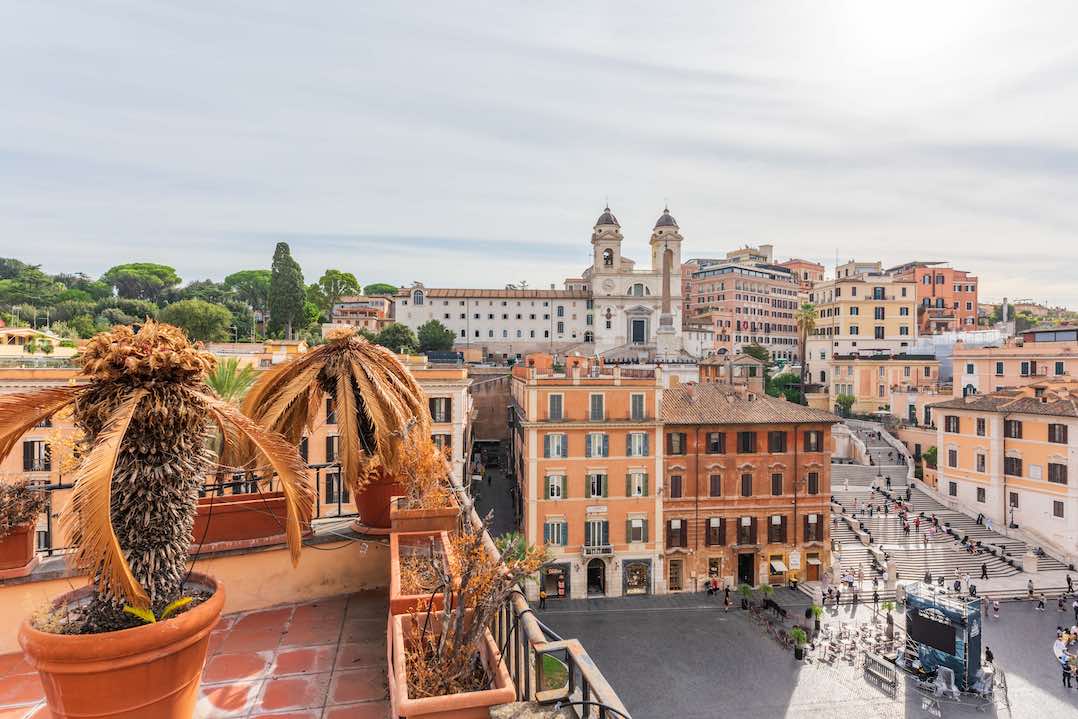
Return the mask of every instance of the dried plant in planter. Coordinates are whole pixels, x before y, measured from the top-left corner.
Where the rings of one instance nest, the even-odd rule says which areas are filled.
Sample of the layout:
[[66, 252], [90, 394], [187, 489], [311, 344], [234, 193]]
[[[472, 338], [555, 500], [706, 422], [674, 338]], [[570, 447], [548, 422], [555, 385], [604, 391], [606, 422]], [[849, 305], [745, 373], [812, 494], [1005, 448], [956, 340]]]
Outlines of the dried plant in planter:
[[411, 545], [401, 548], [400, 571], [401, 593], [405, 595], [428, 594], [440, 589], [447, 567], [437, 543], [432, 536], [424, 545]]
[[32, 392], [0, 395], [0, 459], [8, 454], [26, 430], [74, 404], [74, 423], [85, 437], [70, 503], [61, 517], [61, 524], [71, 529], [75, 564], [90, 574], [95, 593], [76, 632], [108, 631], [135, 625], [141, 621], [122, 611], [125, 604], [159, 614], [182, 594], [200, 484], [211, 465], [206, 441], [215, 423], [229, 445], [242, 438], [256, 449], [254, 457], [277, 473], [287, 504], [286, 534], [294, 563], [299, 558], [302, 525], [310, 518], [314, 493], [305, 477], [306, 468], [295, 447], [280, 435], [264, 430], [215, 394], [204, 381], [216, 359], [173, 326], [148, 321], [136, 332], [122, 325], [93, 338], [81, 356], [81, 374], [89, 380], [86, 384], [48, 388]]
[[[430, 417], [425, 395], [412, 376], [389, 350], [369, 342], [349, 328], [328, 333], [327, 342], [287, 363], [265, 372], [245, 396], [242, 411], [262, 426], [282, 434], [297, 445], [305, 427], [312, 431], [325, 397], [333, 397], [339, 433], [339, 456], [343, 477], [356, 497], [380, 471], [397, 472], [401, 461], [406, 437], [413, 433], [423, 436], [430, 435]], [[241, 446], [235, 454], [226, 453], [226, 461], [234, 465], [245, 459], [251, 448]]]
[[405, 443], [400, 464], [399, 477], [405, 493], [398, 509], [438, 509], [452, 506], [453, 498], [447, 449], [439, 449], [428, 436], [411, 433]]
[[0, 538], [6, 536], [19, 527], [35, 521], [47, 505], [47, 497], [45, 491], [24, 480], [10, 484], [0, 484]]
[[[480, 645], [499, 608], [524, 578], [537, 572], [548, 560], [545, 548], [522, 546], [507, 547], [503, 559], [496, 558], [483, 544], [484, 532], [471, 529], [453, 537], [450, 570], [442, 576], [444, 602], [442, 610], [423, 614], [406, 632], [405, 641], [409, 696], [415, 698], [439, 696], [481, 690], [487, 687], [491, 680], [481, 660]], [[452, 598], [453, 574], [459, 575], [457, 596]]]

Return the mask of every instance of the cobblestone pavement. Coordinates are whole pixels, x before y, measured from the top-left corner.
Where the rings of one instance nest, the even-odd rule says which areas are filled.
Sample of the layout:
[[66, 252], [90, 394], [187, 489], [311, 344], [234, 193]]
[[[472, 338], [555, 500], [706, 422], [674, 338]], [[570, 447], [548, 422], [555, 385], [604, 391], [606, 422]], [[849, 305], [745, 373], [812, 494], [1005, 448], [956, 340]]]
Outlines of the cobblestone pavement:
[[[1074, 620], [1070, 613], [1038, 612], [1025, 602], [1004, 602], [1000, 620], [985, 622], [985, 637], [1009, 683], [1010, 711], [1001, 703], [980, 714], [972, 704], [943, 703], [938, 711], [907, 681], [893, 700], [863, 679], [862, 670], [846, 664], [800, 663], [750, 621], [746, 613], [735, 609], [726, 614], [715, 599], [702, 594], [552, 602], [537, 616], [562, 636], [579, 638], [636, 719], [677, 716], [692, 719], [723, 717], [804, 717], [819, 711], [822, 716], [867, 719], [982, 716], [1023, 719], [1074, 716], [1078, 713], [1078, 690], [1064, 690], [1051, 649], [1056, 625]], [[869, 621], [873, 608], [864, 605], [835, 613], [829, 610], [823, 622]]]

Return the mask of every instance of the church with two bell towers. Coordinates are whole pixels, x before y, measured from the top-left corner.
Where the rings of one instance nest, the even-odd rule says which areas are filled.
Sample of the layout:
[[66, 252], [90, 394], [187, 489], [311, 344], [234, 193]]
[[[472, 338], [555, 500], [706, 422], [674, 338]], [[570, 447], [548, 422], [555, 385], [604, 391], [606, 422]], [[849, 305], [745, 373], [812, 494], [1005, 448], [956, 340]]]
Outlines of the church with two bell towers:
[[399, 288], [393, 304], [393, 319], [415, 330], [434, 319], [454, 334], [454, 350], [479, 351], [487, 361], [519, 360], [532, 351], [559, 354], [603, 355], [608, 361], [625, 362], [687, 361], [700, 354], [699, 342], [692, 348], [686, 346], [686, 334], [682, 329], [682, 236], [675, 218], [664, 208], [650, 235], [650, 266], [644, 269], [622, 254], [623, 236], [621, 226], [609, 207], [605, 208], [594, 224], [591, 235], [592, 263], [580, 276], [564, 280], [564, 289], [533, 289], [508, 286], [504, 289], [432, 288], [418, 282]]

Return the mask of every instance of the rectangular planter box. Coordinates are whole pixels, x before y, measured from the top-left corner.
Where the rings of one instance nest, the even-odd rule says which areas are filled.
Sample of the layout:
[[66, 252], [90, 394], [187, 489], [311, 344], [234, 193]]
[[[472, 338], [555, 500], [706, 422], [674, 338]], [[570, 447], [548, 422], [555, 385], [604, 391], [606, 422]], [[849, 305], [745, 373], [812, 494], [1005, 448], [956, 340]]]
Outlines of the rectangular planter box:
[[[204, 552], [261, 546], [285, 542], [286, 506], [283, 492], [256, 493], [201, 497], [199, 501], [192, 537], [192, 551]], [[311, 532], [309, 525], [303, 528], [304, 534]]]
[[390, 536], [390, 583], [389, 600], [390, 614], [394, 615], [424, 611], [428, 602], [433, 601], [433, 611], [439, 611], [444, 605], [444, 596], [441, 589], [432, 595], [429, 591], [422, 594], [405, 594], [402, 589], [401, 572], [401, 557], [416, 554], [429, 555], [430, 542], [433, 538], [435, 551], [440, 554], [447, 567], [452, 551], [448, 533], [443, 530], [433, 532], [393, 532]]
[[497, 646], [489, 629], [485, 630], [480, 650], [483, 663], [493, 677], [492, 686], [486, 690], [436, 697], [410, 698], [408, 692], [404, 631], [418, 621], [423, 621], [423, 615], [405, 614], [390, 617], [387, 631], [388, 679], [392, 717], [432, 719], [489, 719], [491, 707], [516, 701], [516, 687], [503, 662]]
[[456, 532], [459, 528], [460, 509], [455, 500], [450, 507], [431, 509], [399, 509], [404, 497], [396, 496], [392, 498], [390, 511], [391, 531], [398, 532], [439, 531]]
[[8, 579], [26, 576], [32, 572], [38, 561], [35, 544], [36, 523], [29, 523], [16, 528], [9, 534], [0, 539], [0, 579]]

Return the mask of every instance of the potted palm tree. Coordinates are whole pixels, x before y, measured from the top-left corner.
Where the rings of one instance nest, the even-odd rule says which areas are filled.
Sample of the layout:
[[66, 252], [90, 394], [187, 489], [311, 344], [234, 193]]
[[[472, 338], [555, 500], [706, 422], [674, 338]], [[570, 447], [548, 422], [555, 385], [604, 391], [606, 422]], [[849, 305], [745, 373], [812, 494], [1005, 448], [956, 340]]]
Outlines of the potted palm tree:
[[790, 629], [789, 634], [794, 643], [795, 660], [803, 660], [805, 656], [805, 647], [808, 638], [807, 634], [801, 626], [796, 626]]
[[489, 716], [490, 707], [515, 700], [516, 688], [489, 629], [503, 605], [522, 580], [538, 571], [547, 560], [545, 550], [537, 547], [507, 546], [501, 557], [487, 545], [485, 529], [470, 529], [452, 538], [452, 558], [441, 580], [443, 600], [439, 609], [428, 607], [425, 611], [391, 616], [388, 631], [388, 678], [392, 716], [409, 718], [476, 719]]
[[451, 485], [450, 468], [445, 452], [434, 444], [429, 437], [411, 433], [407, 439], [398, 474], [404, 495], [392, 498], [390, 514], [392, 532], [443, 531], [455, 532], [458, 528], [461, 512]]
[[18, 637], [29, 662], [39, 671], [53, 716], [189, 718], [194, 710], [209, 637], [224, 603], [224, 589], [211, 577], [186, 570], [199, 489], [212, 461], [211, 427], [216, 425], [229, 443], [240, 436], [253, 445], [259, 462], [273, 467], [288, 499], [287, 534], [293, 562], [299, 559], [301, 525], [311, 512], [312, 496], [297, 449], [280, 435], [263, 430], [206, 386], [205, 377], [214, 365], [214, 357], [193, 344], [175, 327], [148, 321], [137, 332], [120, 325], [91, 339], [81, 356], [81, 373], [87, 383], [0, 396], [0, 458], [5, 456], [26, 430], [73, 404], [73, 420], [84, 439], [71, 498], [60, 519], [72, 539], [74, 564], [89, 575], [89, 586], [59, 597], [53, 607], [22, 623]]
[[0, 580], [25, 576], [32, 572], [36, 564], [35, 539], [35, 528], [37, 519], [46, 506], [47, 502], [45, 491], [34, 488], [27, 480], [10, 484], [0, 484]]
[[[306, 429], [312, 428], [325, 397], [333, 397], [339, 433], [339, 456], [342, 477], [352, 490], [363, 529], [385, 533], [390, 529], [390, 499], [401, 494], [398, 472], [407, 437], [413, 433], [426, 438], [430, 433], [430, 416], [425, 395], [412, 376], [390, 351], [357, 335], [352, 328], [328, 332], [326, 343], [264, 373], [244, 398], [243, 412], [266, 428], [280, 433], [297, 445]], [[234, 463], [248, 458], [251, 449], [239, 447], [236, 455], [225, 454]]]
[[738, 586], [737, 592], [741, 597], [741, 607], [744, 611], [749, 608], [750, 602], [753, 597], [754, 593], [753, 587], [747, 583], [743, 583]]
[[814, 620], [814, 631], [819, 632], [821, 628], [821, 618], [824, 612], [823, 606], [813, 604], [810, 608], [810, 610]]

